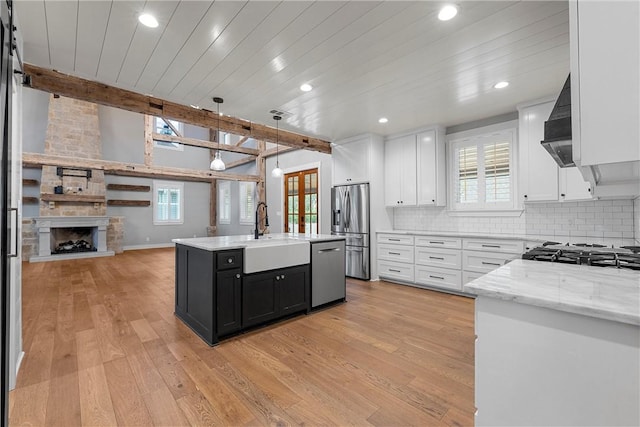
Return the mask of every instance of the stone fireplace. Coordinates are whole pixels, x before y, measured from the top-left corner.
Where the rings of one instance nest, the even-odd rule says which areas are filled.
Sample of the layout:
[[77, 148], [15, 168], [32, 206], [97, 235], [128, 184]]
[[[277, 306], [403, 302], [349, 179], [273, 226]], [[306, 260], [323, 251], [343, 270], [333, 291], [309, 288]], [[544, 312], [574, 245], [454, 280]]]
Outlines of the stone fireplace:
[[[52, 166], [43, 166], [40, 187], [39, 217], [31, 219], [30, 227], [23, 225], [23, 257], [29, 257], [31, 262], [114, 255], [115, 252], [121, 252], [124, 224], [123, 217], [106, 217], [106, 189], [104, 171], [99, 169], [63, 168]], [[102, 160], [102, 153], [98, 109], [96, 104], [59, 96], [51, 95], [49, 99], [48, 121], [45, 142], [45, 154], [91, 160]], [[108, 243], [111, 250], [107, 249]]]
[[[43, 217], [35, 218], [35, 227], [37, 231], [38, 245], [38, 254], [30, 258], [30, 262], [59, 260], [114, 255], [114, 251], [107, 250], [107, 228], [110, 222], [108, 217], [87, 217]], [[86, 250], [73, 251], [73, 245], [80, 241], [86, 241], [91, 247]], [[73, 242], [73, 244], [64, 244], [68, 242]]]

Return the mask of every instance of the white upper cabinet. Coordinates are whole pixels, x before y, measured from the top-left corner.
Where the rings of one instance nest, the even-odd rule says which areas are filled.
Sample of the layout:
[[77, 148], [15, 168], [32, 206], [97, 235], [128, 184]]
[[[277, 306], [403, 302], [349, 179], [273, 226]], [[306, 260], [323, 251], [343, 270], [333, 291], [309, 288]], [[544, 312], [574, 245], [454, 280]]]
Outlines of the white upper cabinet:
[[363, 135], [339, 142], [332, 146], [333, 180], [333, 185], [342, 185], [369, 182], [369, 178], [371, 150], [371, 139], [369, 135]]
[[554, 105], [554, 101], [519, 107], [519, 160], [521, 201], [545, 201], [558, 200], [559, 193], [558, 182], [559, 184], [558, 166], [551, 156], [540, 143], [544, 138], [544, 123], [549, 117]]
[[640, 190], [640, 1], [579, 1], [573, 0], [569, 2], [570, 22], [571, 82], [572, 114], [572, 136], [573, 158], [585, 178], [593, 184], [594, 195], [606, 197], [637, 196]]
[[554, 105], [555, 100], [519, 106], [519, 187], [522, 201], [527, 202], [556, 201], [587, 200], [592, 198], [589, 183], [585, 181], [577, 167], [559, 168], [551, 156], [543, 147], [540, 142], [544, 139], [544, 122], [548, 120]]
[[417, 153], [417, 205], [423, 205], [446, 206], [446, 169], [444, 128], [438, 127], [437, 128], [419, 133], [416, 141]]
[[385, 206], [415, 206], [417, 201], [416, 186], [417, 173], [416, 166], [416, 135], [409, 135], [398, 138], [392, 139], [385, 142], [385, 157], [384, 161], [385, 179]]

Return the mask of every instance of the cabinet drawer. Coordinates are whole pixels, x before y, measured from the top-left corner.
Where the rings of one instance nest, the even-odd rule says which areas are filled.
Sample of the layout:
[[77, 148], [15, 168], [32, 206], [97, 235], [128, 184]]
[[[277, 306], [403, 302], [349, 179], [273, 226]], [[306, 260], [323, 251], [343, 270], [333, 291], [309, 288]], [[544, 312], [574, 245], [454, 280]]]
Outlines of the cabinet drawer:
[[427, 247], [415, 247], [415, 263], [418, 264], [438, 267], [449, 268], [460, 270], [462, 265], [461, 258], [461, 251], [457, 249], [442, 249]]
[[393, 245], [387, 244], [379, 244], [378, 247], [378, 259], [408, 263], [414, 263], [414, 250], [412, 246]]
[[520, 255], [496, 253], [477, 251], [463, 251], [463, 270], [468, 270], [474, 272], [487, 273], [507, 263], [507, 261], [518, 258]]
[[433, 236], [415, 236], [415, 245], [418, 246], [432, 247], [452, 249], [462, 249], [462, 239], [458, 238], [454, 238]]
[[414, 282], [414, 265], [379, 260], [378, 263], [379, 276], [384, 278], [395, 279], [408, 282]]
[[517, 240], [480, 239], [473, 239], [465, 238], [463, 241], [463, 249], [467, 250], [486, 251], [504, 253], [509, 253], [521, 255], [524, 251], [524, 242]]
[[420, 284], [434, 286], [460, 291], [462, 290], [461, 271], [459, 270], [452, 270], [444, 268], [421, 266], [415, 266], [415, 283]]
[[462, 282], [463, 286], [472, 281], [484, 275], [486, 273], [482, 273], [470, 271], [463, 271], [462, 274]]
[[242, 250], [234, 250], [230, 251], [221, 251], [216, 254], [217, 260], [217, 270], [225, 270], [233, 268], [242, 268]]
[[378, 234], [377, 239], [378, 243], [387, 243], [399, 245], [414, 245], [414, 236], [408, 235], [386, 234]]

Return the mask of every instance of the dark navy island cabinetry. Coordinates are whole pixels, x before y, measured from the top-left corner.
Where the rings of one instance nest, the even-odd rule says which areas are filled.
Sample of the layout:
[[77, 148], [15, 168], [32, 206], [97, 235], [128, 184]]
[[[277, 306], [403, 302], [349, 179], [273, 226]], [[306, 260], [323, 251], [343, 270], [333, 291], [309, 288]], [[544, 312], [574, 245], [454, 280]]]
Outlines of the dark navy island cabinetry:
[[175, 314], [210, 345], [215, 345], [222, 338], [256, 326], [298, 313], [307, 313], [310, 308], [310, 269], [309, 264], [250, 274], [243, 274], [243, 249], [212, 251], [185, 245], [176, 244], [176, 277]]

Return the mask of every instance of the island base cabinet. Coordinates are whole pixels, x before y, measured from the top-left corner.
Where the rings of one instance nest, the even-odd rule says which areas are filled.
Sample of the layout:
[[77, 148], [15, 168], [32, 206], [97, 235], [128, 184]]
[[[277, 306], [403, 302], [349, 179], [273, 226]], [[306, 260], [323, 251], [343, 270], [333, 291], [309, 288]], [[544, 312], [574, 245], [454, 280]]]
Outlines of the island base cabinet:
[[249, 327], [270, 321], [278, 317], [278, 290], [274, 272], [267, 272], [245, 276], [243, 283], [242, 306], [242, 322], [244, 327]]
[[242, 274], [240, 269], [235, 270], [230, 270], [216, 273], [216, 315], [217, 331], [219, 336], [230, 334], [239, 331], [242, 327], [242, 319], [241, 315], [242, 305], [241, 295], [242, 291]]
[[609, 426], [640, 425], [640, 326], [482, 296], [478, 296], [475, 303], [476, 318], [475, 373], [476, 426], [587, 425], [604, 425]]
[[212, 308], [214, 304], [214, 281], [213, 277], [214, 265], [213, 252], [177, 245], [176, 250], [176, 280], [175, 313], [209, 344], [215, 341], [215, 329]]
[[243, 280], [242, 309], [243, 329], [268, 322], [275, 319], [299, 312], [308, 312], [310, 308], [310, 266], [306, 265], [246, 275]]

